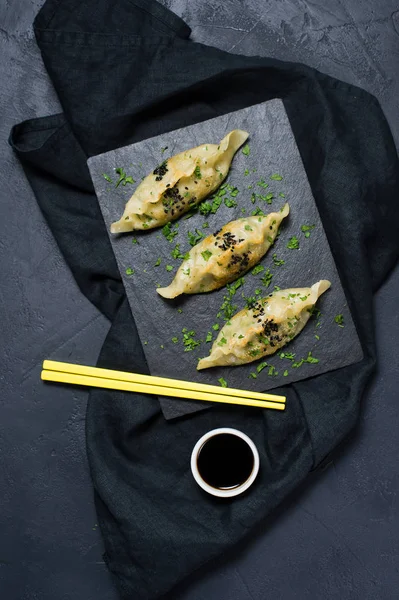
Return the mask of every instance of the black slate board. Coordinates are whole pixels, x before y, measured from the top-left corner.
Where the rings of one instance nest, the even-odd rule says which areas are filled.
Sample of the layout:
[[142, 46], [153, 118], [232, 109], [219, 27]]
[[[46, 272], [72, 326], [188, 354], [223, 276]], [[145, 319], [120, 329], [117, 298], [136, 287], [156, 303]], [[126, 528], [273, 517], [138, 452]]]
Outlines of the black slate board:
[[[170, 243], [159, 230], [110, 237], [137, 325], [151, 374], [214, 384], [222, 377], [233, 387], [264, 391], [357, 362], [362, 358], [362, 350], [324, 230], [282, 101], [272, 100], [130, 145], [89, 159], [88, 164], [107, 229], [112, 222], [120, 218], [125, 204], [140, 180], [167, 157], [200, 144], [217, 142], [232, 129], [239, 128], [249, 132], [250, 156], [238, 151], [226, 182], [238, 188], [237, 207], [229, 208], [222, 204], [216, 214], [205, 217], [198, 213], [187, 219], [179, 219], [178, 235]], [[265, 212], [279, 210], [286, 200], [290, 205], [290, 215], [282, 228], [280, 237], [261, 263], [274, 274], [270, 288], [263, 287], [262, 296], [266, 296], [277, 284], [280, 288], [309, 286], [321, 279], [330, 279], [332, 286], [318, 302], [322, 314], [320, 318], [313, 317], [300, 335], [285, 348], [295, 354], [296, 360], [307, 356], [309, 351], [320, 360], [317, 364], [304, 364], [299, 368], [292, 368], [290, 361], [275, 355], [266, 359], [279, 373], [270, 377], [267, 367], [254, 379], [249, 376], [259, 362], [233, 368], [222, 367], [197, 372], [197, 359], [208, 354], [212, 344], [203, 342], [195, 351], [183, 352], [182, 329], [194, 330], [201, 341], [216, 322], [223, 326], [223, 320], [216, 318], [226, 290], [222, 289], [212, 293], [178, 298], [174, 301], [165, 301], [156, 292], [156, 285], [169, 285], [181, 261], [171, 258], [171, 252], [178, 242], [183, 253], [190, 249], [187, 233], [197, 228], [208, 235], [229, 221], [243, 216], [242, 209], [248, 214], [258, 206]], [[165, 417], [172, 418], [200, 409], [207, 404], [159, 398]], [[246, 305], [241, 293], [251, 297], [257, 288], [261, 288], [260, 279], [264, 273], [256, 276], [249, 273], [245, 278], [245, 284], [233, 298], [239, 309]], [[117, 178], [114, 170], [120, 167], [138, 183], [114, 186]], [[253, 204], [251, 198], [253, 192], [264, 195], [272, 192], [274, 196], [271, 206], [260, 200]], [[287, 243], [291, 236], [297, 236], [300, 245], [299, 249], [287, 249]], [[301, 230], [303, 224], [316, 225], [307, 239]], [[333, 320], [336, 314], [343, 314], [345, 326], [340, 328]], [[286, 262], [283, 266], [274, 266], [273, 253]], [[271, 175], [278, 173], [283, 177], [282, 181], [271, 180]], [[267, 190], [257, 184], [262, 178], [268, 185]], [[172, 272], [166, 272], [166, 265], [176, 265]], [[104, 173], [112, 178], [113, 184], [104, 179]], [[125, 274], [128, 268], [134, 269], [134, 275]], [[153, 266], [160, 256], [161, 266]], [[180, 340], [177, 344], [171, 341], [174, 336]], [[203, 229], [204, 222], [209, 222], [209, 228]], [[133, 236], [139, 243], [132, 243]], [[282, 375], [288, 369], [288, 376]]]

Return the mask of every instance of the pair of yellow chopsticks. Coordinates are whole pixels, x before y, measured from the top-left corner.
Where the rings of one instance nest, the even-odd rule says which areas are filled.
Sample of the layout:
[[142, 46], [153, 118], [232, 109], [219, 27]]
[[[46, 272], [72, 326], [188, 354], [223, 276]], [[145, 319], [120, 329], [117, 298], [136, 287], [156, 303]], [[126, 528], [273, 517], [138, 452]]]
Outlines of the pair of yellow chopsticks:
[[133, 392], [145, 393], [188, 399], [242, 405], [280, 410], [284, 410], [286, 398], [283, 396], [215, 386], [185, 381], [92, 367], [48, 360], [44, 360], [41, 375], [42, 380], [69, 384], [105, 388]]

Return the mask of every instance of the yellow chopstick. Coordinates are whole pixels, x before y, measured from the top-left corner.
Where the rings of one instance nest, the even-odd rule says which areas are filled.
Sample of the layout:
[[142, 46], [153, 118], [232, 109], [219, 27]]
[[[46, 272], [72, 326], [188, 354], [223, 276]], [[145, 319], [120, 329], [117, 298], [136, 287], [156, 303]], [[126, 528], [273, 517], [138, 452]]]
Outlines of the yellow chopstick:
[[41, 374], [42, 380], [63, 383], [119, 390], [133, 392], [145, 393], [189, 399], [241, 405], [262, 408], [269, 408], [279, 410], [285, 410], [285, 403], [280, 403], [256, 400], [231, 396], [226, 396], [221, 394], [200, 392], [174, 388], [170, 388], [154, 385], [150, 385], [139, 383], [134, 383], [126, 381], [81, 375], [52, 371], [43, 370]]
[[[145, 384], [151, 386], [158, 386], [167, 387], [175, 389], [182, 389], [197, 392], [214, 393], [225, 396], [234, 396], [242, 398], [281, 403], [285, 403], [287, 397], [273, 394], [255, 392], [231, 388], [221, 388], [217, 386], [186, 381], [126, 372], [62, 362], [57, 361], [45, 360], [43, 363], [43, 370], [48, 371], [54, 371], [78, 375], [89, 376], [141, 384]], [[169, 391], [167, 395], [172, 395], [172, 391]]]

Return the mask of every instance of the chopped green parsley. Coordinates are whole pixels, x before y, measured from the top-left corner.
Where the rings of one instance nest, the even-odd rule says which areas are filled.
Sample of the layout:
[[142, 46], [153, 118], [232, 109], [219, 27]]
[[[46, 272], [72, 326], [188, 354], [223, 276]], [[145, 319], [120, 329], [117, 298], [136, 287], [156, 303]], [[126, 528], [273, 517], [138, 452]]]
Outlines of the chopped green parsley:
[[290, 249], [299, 249], [299, 242], [296, 236], [292, 236], [287, 244], [287, 248]]

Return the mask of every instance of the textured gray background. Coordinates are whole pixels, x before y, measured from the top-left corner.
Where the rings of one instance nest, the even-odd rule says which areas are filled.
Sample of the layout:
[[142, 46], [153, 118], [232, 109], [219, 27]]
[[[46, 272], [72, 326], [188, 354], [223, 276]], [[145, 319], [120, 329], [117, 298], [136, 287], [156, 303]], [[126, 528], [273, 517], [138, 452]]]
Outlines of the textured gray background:
[[[0, 472], [0, 594], [7, 600], [116, 600], [116, 594], [101, 558], [102, 546], [96, 523], [84, 445], [85, 392], [43, 386], [39, 379], [41, 358], [48, 355], [90, 363], [95, 361], [109, 324], [79, 292], [38, 209], [32, 193], [6, 142], [11, 125], [26, 118], [51, 114], [60, 110], [32, 36], [31, 23], [43, 0], [9, 0], [0, 4], [0, 142], [2, 167], [0, 171], [0, 311], [1, 319]], [[376, 333], [380, 368], [365, 397], [359, 428], [338, 459], [279, 512], [278, 519], [265, 531], [260, 531], [250, 544], [176, 595], [173, 600], [359, 600], [394, 600], [398, 597], [399, 513], [399, 478], [397, 456], [399, 444], [398, 390], [399, 386], [398, 319], [399, 267], [375, 297]], [[193, 27], [193, 39], [239, 53], [268, 55], [288, 60], [299, 60], [369, 90], [379, 98], [399, 146], [399, 9], [397, 0], [296, 0], [205, 0], [200, 3], [176, 0], [167, 3]]]
[[[135, 237], [139, 243], [132, 244], [132, 234], [117, 235], [109, 234], [142, 342], [151, 374], [166, 377], [185, 379], [217, 385], [220, 377], [225, 378], [230, 387], [263, 391], [347, 365], [362, 359], [362, 351], [330, 249], [282, 101], [272, 100], [159, 136], [89, 159], [89, 166], [108, 232], [112, 222], [119, 220], [126, 202], [135, 189], [130, 186], [116, 188], [104, 179], [103, 174], [110, 174], [115, 181], [115, 168], [121, 166], [140, 183], [141, 170], [148, 175], [165, 158], [204, 143], [217, 143], [232, 129], [242, 129], [249, 132], [250, 156], [244, 156], [240, 149], [236, 154], [226, 181], [240, 191], [236, 197], [237, 207], [229, 208], [222, 204], [216, 214], [205, 217], [198, 213], [189, 219], [179, 218], [178, 234], [171, 243], [155, 228]], [[297, 359], [305, 358], [310, 350], [321, 362], [292, 369], [291, 363], [275, 355], [265, 359], [278, 370], [278, 376], [269, 376], [266, 368], [254, 379], [249, 377], [261, 360], [238, 367], [222, 367], [196, 371], [197, 359], [209, 354], [211, 344], [203, 342], [216, 321], [222, 327], [226, 321], [216, 318], [227, 289], [221, 289], [210, 294], [198, 294], [167, 301], [156, 293], [157, 282], [164, 287], [171, 282], [181, 261], [171, 259], [171, 251], [179, 242], [182, 254], [191, 249], [186, 233], [198, 229], [208, 236], [228, 222], [243, 217], [241, 209], [245, 208], [248, 216], [257, 205], [265, 212], [279, 211], [285, 201], [290, 204], [290, 214], [283, 224], [280, 237], [259, 264], [274, 274], [269, 288], [263, 287], [259, 275], [247, 274], [243, 285], [232, 299], [240, 310], [246, 305], [242, 295], [253, 296], [256, 288], [262, 288], [264, 298], [276, 285], [282, 288], [308, 287], [321, 279], [330, 280], [331, 288], [316, 304], [322, 313], [319, 327], [314, 328], [319, 319], [312, 319], [302, 333], [287, 346], [287, 351], [295, 353]], [[202, 343], [194, 351], [184, 352], [181, 333], [184, 327], [194, 331]], [[260, 200], [252, 205], [251, 196], [253, 192], [263, 194], [274, 193], [271, 206]], [[305, 237], [300, 227], [304, 224], [316, 225], [309, 238]], [[299, 249], [288, 249], [287, 244], [292, 235], [299, 239]], [[336, 314], [343, 314], [345, 325], [342, 329], [333, 321]], [[279, 268], [273, 264], [273, 253], [286, 262]], [[283, 181], [272, 181], [269, 176], [276, 173], [283, 177]], [[265, 189], [257, 185], [261, 179], [270, 186]], [[142, 164], [138, 177], [133, 162]], [[134, 275], [126, 275], [127, 267], [134, 267]], [[166, 264], [174, 265], [173, 272], [166, 272]], [[162, 258], [161, 266], [153, 267], [158, 257]], [[179, 344], [172, 343], [173, 336], [179, 337]], [[202, 229], [203, 222], [209, 222], [209, 229]], [[285, 369], [289, 371], [288, 377], [282, 376]], [[250, 175], [243, 176], [246, 169], [251, 171]], [[185, 414], [182, 407], [177, 414]], [[281, 191], [286, 198], [278, 197]], [[161, 148], [167, 149], [162, 156]]]

